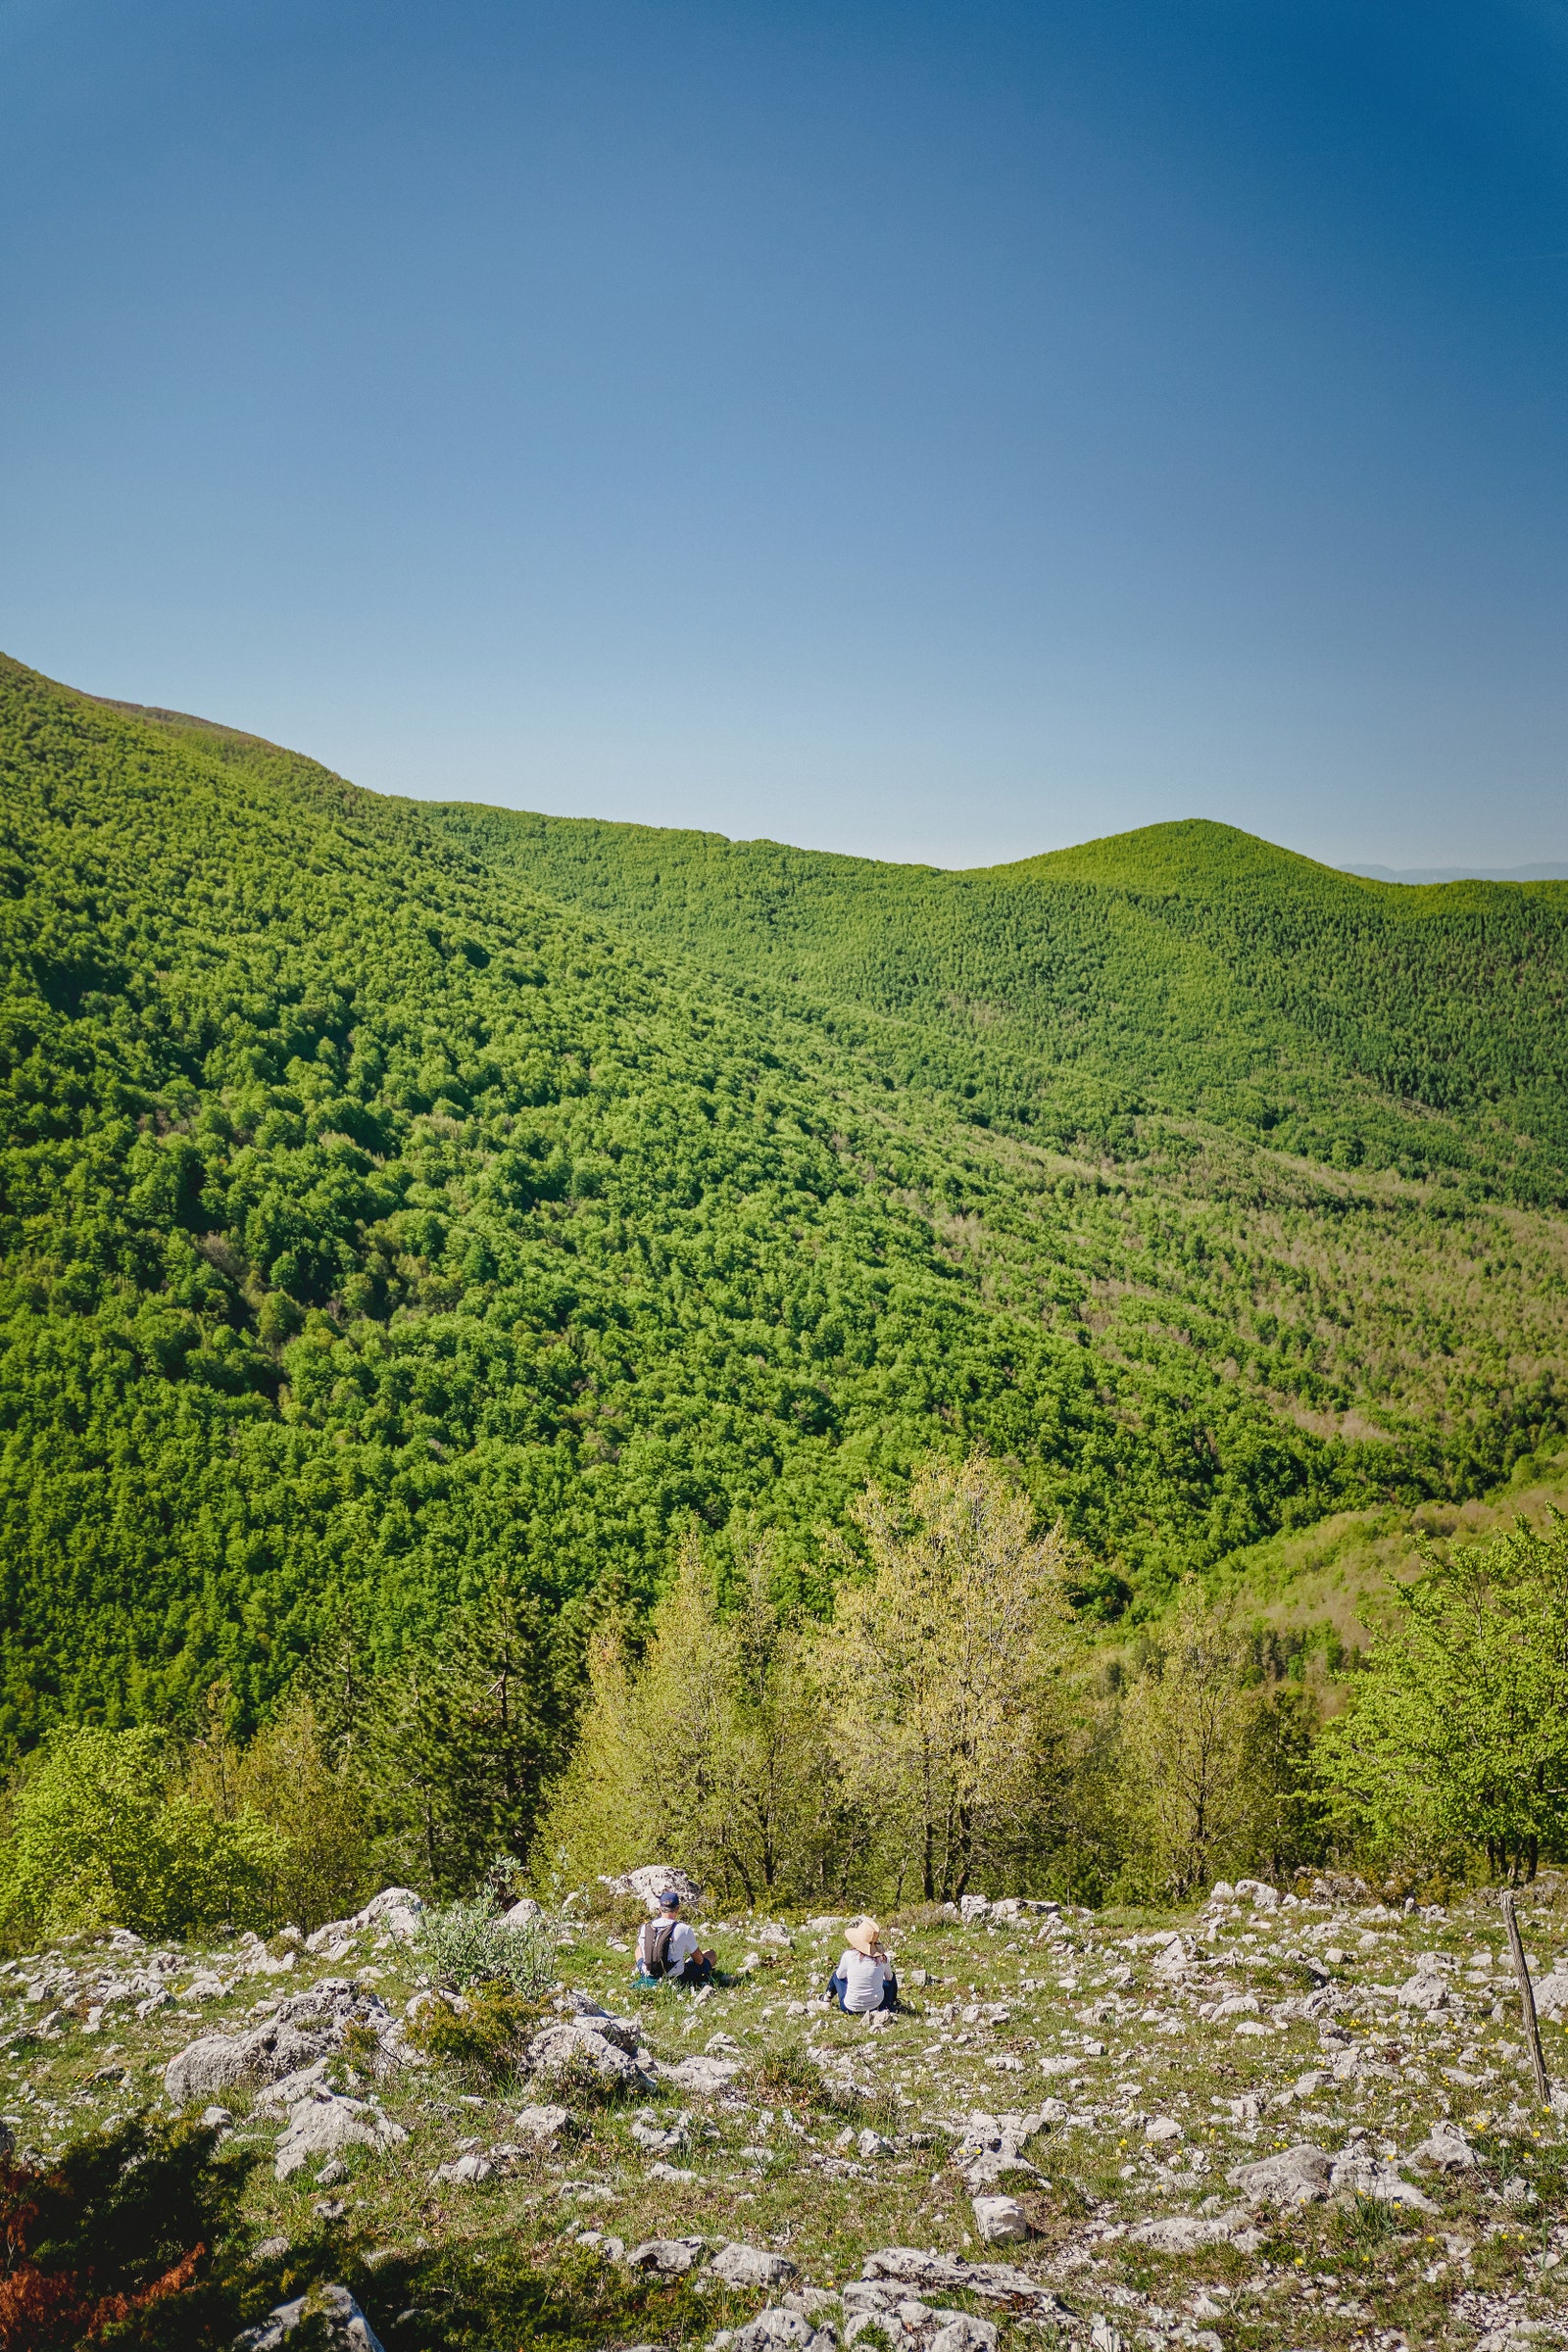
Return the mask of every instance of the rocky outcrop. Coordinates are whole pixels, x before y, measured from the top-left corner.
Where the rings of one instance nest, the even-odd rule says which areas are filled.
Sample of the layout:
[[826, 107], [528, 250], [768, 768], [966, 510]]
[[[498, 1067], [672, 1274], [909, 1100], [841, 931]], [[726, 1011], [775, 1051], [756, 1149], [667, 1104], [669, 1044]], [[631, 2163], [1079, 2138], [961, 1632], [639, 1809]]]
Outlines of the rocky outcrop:
[[381, 2153], [408, 2138], [407, 2131], [368, 2103], [318, 2088], [310, 2099], [294, 2107], [274, 2151], [274, 2175], [280, 2181], [288, 2179], [310, 2161], [332, 2159], [353, 2145]]
[[696, 1902], [705, 1889], [683, 1870], [673, 1865], [649, 1864], [602, 1882], [611, 1894], [640, 1900], [652, 1912], [658, 1909], [662, 1896], [668, 1891], [678, 1892], [684, 1904]]
[[1226, 2176], [1229, 2184], [1244, 2191], [1250, 2198], [1284, 2204], [1303, 2204], [1327, 2197], [1333, 2160], [1325, 2151], [1309, 2143], [1300, 2143], [1276, 2155], [1232, 2169]]
[[616, 2022], [572, 2018], [547, 2027], [535, 2034], [528, 2047], [528, 2064], [536, 2074], [549, 2078], [585, 2071], [605, 2086], [629, 2091], [651, 2087], [650, 2078], [644, 2073], [635, 2056], [635, 2030], [631, 2027], [634, 2048], [631, 2052], [624, 2045], [627, 2034], [616, 2031]]
[[383, 2352], [382, 2346], [354, 2296], [342, 2284], [331, 2283], [315, 2287], [310, 2293], [275, 2307], [261, 2324], [244, 2331], [235, 2341], [234, 2352], [282, 2352], [290, 2336], [309, 2321], [318, 2321], [330, 2352]]

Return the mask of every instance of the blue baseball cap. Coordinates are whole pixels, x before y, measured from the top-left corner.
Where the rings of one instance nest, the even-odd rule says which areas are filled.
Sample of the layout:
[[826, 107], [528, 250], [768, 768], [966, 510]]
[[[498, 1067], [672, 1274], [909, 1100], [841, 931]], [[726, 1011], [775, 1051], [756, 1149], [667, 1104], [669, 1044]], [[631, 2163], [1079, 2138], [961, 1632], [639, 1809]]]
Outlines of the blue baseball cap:
[[667, 1889], [660, 1897], [661, 1907], [667, 1909], [678, 1909], [683, 1901], [679, 1891], [672, 1889]]

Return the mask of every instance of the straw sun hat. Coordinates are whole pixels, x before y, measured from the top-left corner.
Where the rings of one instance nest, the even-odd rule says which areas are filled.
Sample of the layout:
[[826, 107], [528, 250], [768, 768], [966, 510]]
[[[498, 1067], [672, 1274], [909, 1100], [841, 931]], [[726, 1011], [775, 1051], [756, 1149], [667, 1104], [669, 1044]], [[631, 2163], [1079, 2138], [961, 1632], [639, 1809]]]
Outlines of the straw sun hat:
[[881, 1933], [877, 1921], [869, 1916], [849, 1923], [844, 1933], [847, 1946], [864, 1956], [870, 1957], [880, 1946]]

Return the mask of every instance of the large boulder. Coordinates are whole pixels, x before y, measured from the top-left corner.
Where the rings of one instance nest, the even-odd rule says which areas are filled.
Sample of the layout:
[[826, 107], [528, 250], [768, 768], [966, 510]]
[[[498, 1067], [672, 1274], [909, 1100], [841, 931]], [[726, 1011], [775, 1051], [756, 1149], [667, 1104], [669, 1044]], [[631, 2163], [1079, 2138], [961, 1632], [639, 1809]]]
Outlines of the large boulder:
[[640, 1900], [652, 1914], [659, 1909], [662, 1896], [666, 1892], [678, 1892], [684, 1904], [696, 1902], [704, 1891], [703, 1887], [683, 1870], [672, 1865], [653, 1864], [638, 1867], [620, 1876], [603, 1882], [610, 1893]]
[[733, 2241], [721, 2247], [709, 2266], [711, 2274], [728, 2284], [737, 2287], [771, 2287], [784, 2284], [798, 2276], [797, 2266], [782, 2254]]
[[1302, 2204], [1327, 2197], [1333, 2159], [1323, 2150], [1309, 2143], [1300, 2143], [1271, 2157], [1235, 2168], [1227, 2174], [1227, 2182], [1255, 2200], [1289, 2204]]
[[528, 2058], [532, 2071], [547, 2078], [585, 2071], [607, 2087], [632, 2089], [644, 2087], [646, 2080], [633, 2055], [591, 2021], [571, 2019], [544, 2028], [529, 2043]]
[[408, 2137], [407, 2132], [378, 2110], [357, 2099], [319, 2092], [312, 2100], [295, 2108], [275, 2145], [274, 2174], [282, 2181], [312, 2160], [336, 2158], [351, 2146], [364, 2146], [381, 2154]]
[[280, 2352], [293, 2332], [310, 2320], [320, 2319], [330, 2352], [383, 2352], [383, 2347], [352, 2294], [342, 2284], [330, 2283], [316, 2287], [300, 2297], [275, 2307], [261, 2324], [248, 2329], [235, 2339], [233, 2352]]
[[275, 2019], [242, 2035], [210, 2034], [199, 2038], [169, 2060], [164, 2073], [164, 2091], [177, 2107], [209, 2102], [217, 2092], [240, 2083], [270, 2083], [310, 2066], [328, 2046], [328, 2035], [322, 2031], [312, 2032]]

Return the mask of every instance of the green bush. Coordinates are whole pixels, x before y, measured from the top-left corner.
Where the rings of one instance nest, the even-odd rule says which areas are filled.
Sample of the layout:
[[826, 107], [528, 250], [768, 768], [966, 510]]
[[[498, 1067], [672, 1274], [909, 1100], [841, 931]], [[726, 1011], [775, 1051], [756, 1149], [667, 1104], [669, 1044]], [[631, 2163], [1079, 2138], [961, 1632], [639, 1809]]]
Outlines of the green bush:
[[12, 1797], [10, 1832], [0, 1856], [0, 1934], [49, 1936], [115, 1924], [150, 1936], [177, 1935], [220, 1923], [247, 1924], [265, 1913], [265, 1889], [281, 1857], [278, 1834], [247, 1808], [226, 1821], [174, 1780], [164, 1742], [154, 1731], [83, 1728], [56, 1734], [24, 1773]]
[[422, 2012], [410, 2029], [410, 2041], [438, 2061], [488, 2085], [508, 2084], [520, 2070], [525, 2041], [543, 2021], [542, 2001], [524, 1996], [498, 1983], [478, 1988], [459, 2010], [438, 1999]]
[[541, 1920], [519, 1927], [504, 1925], [494, 1896], [488, 1892], [426, 1914], [415, 1946], [415, 1955], [437, 1984], [461, 1991], [487, 1985], [504, 1986], [524, 2000], [537, 2000], [557, 1979], [557, 1958], [553, 1936]]
[[196, 2126], [132, 2119], [79, 2140], [49, 2167], [0, 2163], [0, 2352], [74, 2352], [87, 2342], [109, 2341], [124, 2352], [194, 2352], [229, 2344], [244, 2311], [236, 2265], [240, 2195], [250, 2159], [215, 2153], [216, 2132]]

